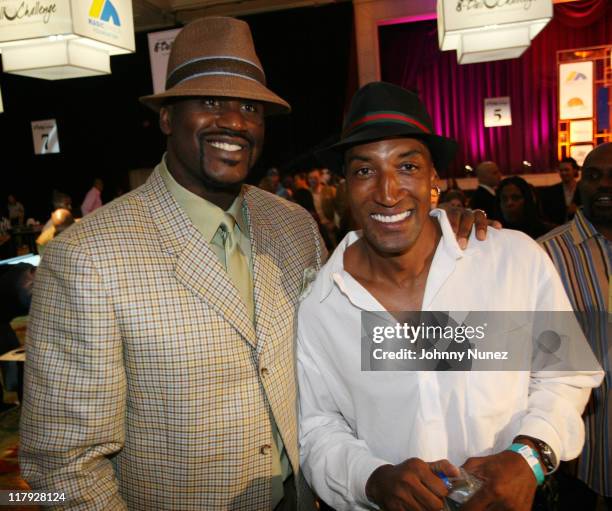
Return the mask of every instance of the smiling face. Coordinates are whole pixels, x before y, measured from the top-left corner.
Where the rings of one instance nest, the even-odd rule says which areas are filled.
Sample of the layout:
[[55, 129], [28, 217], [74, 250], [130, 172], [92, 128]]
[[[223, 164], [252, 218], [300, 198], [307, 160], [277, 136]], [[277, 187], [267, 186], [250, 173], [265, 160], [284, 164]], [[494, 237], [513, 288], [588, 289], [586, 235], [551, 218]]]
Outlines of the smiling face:
[[408, 138], [399, 138], [378, 141], [349, 148], [345, 155], [345, 161], [348, 197], [351, 209], [358, 224], [362, 226], [364, 238], [370, 247], [382, 254], [403, 254], [412, 248], [418, 240], [425, 224], [432, 221], [429, 216], [431, 192], [435, 172], [428, 148], [419, 140]]
[[160, 112], [160, 125], [163, 133], [167, 135], [167, 162], [170, 171], [177, 182], [194, 193], [201, 195], [206, 191], [236, 188], [244, 181], [261, 152], [264, 135], [264, 108], [260, 102], [249, 100], [230, 98], [201, 97], [183, 99], [163, 107]]
[[559, 174], [562, 182], [567, 184], [575, 180], [577, 171], [570, 162], [561, 162], [559, 165]]
[[523, 222], [524, 217], [525, 199], [519, 187], [513, 184], [508, 184], [501, 189], [500, 198], [500, 207], [504, 220], [514, 224]]

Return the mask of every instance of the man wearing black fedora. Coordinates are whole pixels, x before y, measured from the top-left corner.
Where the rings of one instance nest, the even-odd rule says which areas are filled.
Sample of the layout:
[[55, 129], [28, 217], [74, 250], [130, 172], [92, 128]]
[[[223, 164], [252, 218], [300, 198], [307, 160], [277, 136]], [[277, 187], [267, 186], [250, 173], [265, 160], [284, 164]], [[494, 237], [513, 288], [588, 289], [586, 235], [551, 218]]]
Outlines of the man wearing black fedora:
[[[343, 156], [348, 202], [362, 230], [349, 233], [327, 261], [305, 294], [298, 313], [298, 372], [300, 407], [300, 455], [303, 472], [315, 492], [336, 510], [363, 510], [378, 507], [386, 510], [439, 511], [449, 490], [445, 483], [459, 475], [459, 465], [480, 480], [482, 487], [461, 509], [467, 511], [490, 509], [529, 511], [537, 486], [563, 460], [578, 456], [585, 436], [580, 415], [592, 389], [600, 383], [602, 374], [582, 335], [574, 337], [576, 352], [589, 354], [589, 366], [570, 373], [539, 371], [525, 366], [519, 370], [471, 371], [446, 363], [401, 361], [404, 351], [392, 351], [396, 331], [392, 325], [388, 361], [381, 355], [383, 325], [399, 324], [401, 315], [427, 312], [448, 317], [462, 311], [567, 311], [573, 322], [572, 309], [554, 267], [536, 243], [518, 231], [491, 231], [486, 241], [460, 249], [444, 210], [430, 210], [430, 197], [436, 171], [443, 171], [455, 154], [456, 142], [435, 134], [428, 113], [416, 94], [391, 84], [376, 81], [361, 88], [353, 98], [339, 141], [328, 150]], [[377, 327], [379, 338], [366, 337]], [[497, 331], [510, 336], [517, 328]]]
[[30, 320], [20, 450], [22, 472], [35, 491], [64, 493], [66, 508], [93, 510], [279, 510], [312, 508], [312, 501], [299, 485], [294, 348], [295, 313], [306, 275], [316, 272], [327, 255], [314, 221], [304, 209], [243, 182], [262, 150], [265, 115], [290, 111], [288, 104], [268, 88], [247, 23], [231, 18], [210, 17], [188, 24], [176, 38], [170, 55], [165, 92], [140, 99], [160, 114], [160, 126], [167, 139], [167, 152], [145, 185], [95, 212], [49, 244], [38, 272]]

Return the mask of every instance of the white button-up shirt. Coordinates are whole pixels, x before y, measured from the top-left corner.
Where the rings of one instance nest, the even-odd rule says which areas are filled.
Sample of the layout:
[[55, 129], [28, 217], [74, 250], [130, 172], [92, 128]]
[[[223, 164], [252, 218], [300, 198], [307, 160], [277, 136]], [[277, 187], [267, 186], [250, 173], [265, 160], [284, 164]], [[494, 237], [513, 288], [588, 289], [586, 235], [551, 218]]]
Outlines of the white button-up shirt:
[[[300, 404], [300, 451], [304, 473], [318, 495], [336, 509], [368, 509], [372, 506], [365, 496], [365, 485], [372, 472], [382, 464], [396, 464], [414, 456], [429, 461], [446, 458], [460, 466], [470, 457], [494, 454], [507, 448], [518, 434], [534, 437], [546, 442], [560, 459], [571, 459], [580, 453], [585, 435], [581, 415], [591, 388], [600, 384], [603, 374], [597, 370], [566, 373], [517, 371], [463, 372], [456, 371], [366, 372], [361, 370], [361, 311], [385, 311], [383, 306], [344, 269], [343, 259], [346, 248], [360, 238], [360, 233], [350, 232], [321, 270], [301, 304], [298, 319], [298, 369]], [[519, 232], [489, 230], [486, 242], [476, 241], [473, 236], [466, 251], [460, 249], [444, 212], [434, 209], [431, 214], [439, 220], [442, 233], [427, 279], [422, 308], [429, 311], [572, 311], [556, 271], [549, 259], [533, 240]]]

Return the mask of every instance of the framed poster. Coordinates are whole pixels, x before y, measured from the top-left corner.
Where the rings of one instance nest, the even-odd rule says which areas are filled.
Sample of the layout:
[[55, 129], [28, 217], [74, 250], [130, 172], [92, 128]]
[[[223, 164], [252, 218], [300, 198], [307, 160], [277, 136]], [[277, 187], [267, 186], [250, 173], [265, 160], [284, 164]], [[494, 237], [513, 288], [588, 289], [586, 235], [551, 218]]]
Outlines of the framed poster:
[[484, 123], [485, 127], [507, 126], [512, 124], [511, 112], [510, 97], [506, 96], [507, 97], [489, 98], [484, 99]]
[[589, 152], [593, 149], [593, 144], [577, 144], [579, 145], [574, 145], [570, 147], [570, 156], [575, 159], [579, 166], [583, 165], [584, 160]]
[[589, 142], [593, 142], [593, 121], [590, 119], [586, 120], [572, 121], [568, 124], [570, 124], [570, 143]]
[[559, 64], [559, 111], [561, 120], [593, 118], [593, 61], [583, 61], [581, 62]]

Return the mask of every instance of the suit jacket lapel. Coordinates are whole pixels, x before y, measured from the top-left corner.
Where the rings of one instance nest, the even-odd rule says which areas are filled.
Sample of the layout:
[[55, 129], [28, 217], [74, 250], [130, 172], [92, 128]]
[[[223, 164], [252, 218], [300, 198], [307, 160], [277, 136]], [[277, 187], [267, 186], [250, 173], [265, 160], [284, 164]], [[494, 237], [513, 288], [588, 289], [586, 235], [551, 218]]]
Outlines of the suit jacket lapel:
[[255, 348], [257, 344], [255, 331], [247, 313], [246, 308], [225, 270], [208, 244], [189, 220], [167, 189], [157, 171], [154, 172], [146, 185], [146, 194], [153, 218], [157, 223], [163, 250], [176, 256], [175, 276], [178, 281], [200, 299], [205, 302], [221, 316], [248, 342]]
[[265, 196], [254, 187], [248, 187], [244, 195], [249, 223], [253, 263], [255, 319], [257, 338], [257, 352], [261, 353], [272, 328], [276, 312], [276, 298], [281, 287], [282, 267], [282, 247], [277, 241], [270, 224], [269, 213], [265, 206], [267, 202]]

